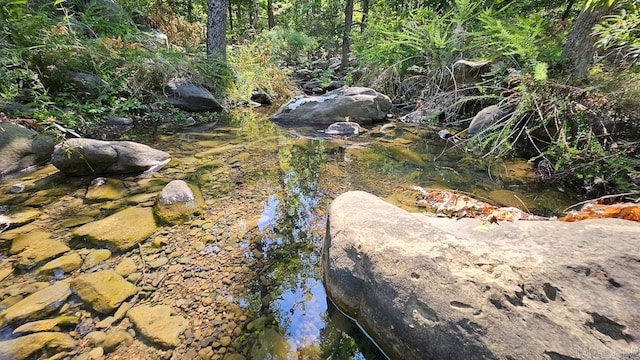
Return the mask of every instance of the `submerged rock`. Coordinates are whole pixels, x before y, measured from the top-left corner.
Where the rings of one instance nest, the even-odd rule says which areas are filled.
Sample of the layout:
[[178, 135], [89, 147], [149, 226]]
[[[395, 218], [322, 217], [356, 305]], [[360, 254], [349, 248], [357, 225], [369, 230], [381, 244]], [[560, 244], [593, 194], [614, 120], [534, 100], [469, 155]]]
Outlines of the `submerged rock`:
[[640, 251], [640, 224], [622, 220], [594, 220], [571, 223], [548, 221], [526, 221], [485, 224], [476, 219], [447, 219], [409, 213], [364, 192], [349, 192], [338, 197], [331, 205], [323, 258], [325, 284], [328, 294], [343, 311], [352, 316], [396, 359], [587, 359], [589, 354], [629, 354], [637, 350], [640, 337]]
[[285, 125], [329, 125], [336, 122], [350, 121], [360, 124], [369, 124], [375, 121], [384, 120], [391, 109], [392, 103], [388, 97], [369, 88], [359, 87], [350, 88], [341, 88], [327, 93], [321, 96], [299, 96], [284, 104], [269, 120]]
[[92, 181], [85, 196], [85, 200], [98, 202], [103, 201], [118, 200], [124, 198], [127, 192], [127, 189], [122, 181], [117, 179], [110, 179], [102, 177], [98, 177]]
[[22, 334], [38, 332], [49, 331], [60, 331], [59, 326], [64, 326], [75, 325], [79, 322], [79, 318], [77, 316], [67, 315], [63, 315], [54, 318], [36, 321], [27, 323], [20, 326], [13, 331], [13, 334]]
[[83, 274], [74, 279], [72, 283], [72, 289], [82, 300], [95, 310], [102, 313], [109, 313], [115, 311], [120, 304], [128, 298], [137, 292], [137, 287], [128, 282], [119, 275], [114, 270], [104, 270], [93, 273]]
[[9, 251], [10, 254], [17, 254], [18, 260], [17, 265], [24, 268], [30, 268], [44, 261], [66, 252], [71, 249], [61, 242], [51, 239], [51, 234], [37, 230], [20, 235], [13, 239], [11, 247]]
[[40, 267], [39, 271], [45, 273], [49, 272], [53, 272], [57, 270], [61, 270], [66, 273], [69, 273], [80, 268], [83, 261], [80, 255], [74, 252], [68, 255], [62, 256], [47, 263]]
[[171, 307], [163, 305], [154, 306], [142, 305], [132, 308], [127, 315], [141, 334], [153, 342], [165, 347], [177, 347], [179, 344], [179, 335], [188, 327], [188, 320], [180, 316], [171, 316]]
[[174, 180], [167, 184], [158, 195], [154, 210], [156, 215], [162, 222], [169, 223], [181, 223], [187, 220], [189, 216], [200, 212], [206, 207], [204, 199], [199, 189], [195, 186], [189, 184], [182, 180]]
[[65, 333], [53, 332], [39, 332], [14, 339], [0, 342], [0, 359], [4, 359], [19, 360], [26, 359], [38, 352], [42, 351], [55, 353], [60, 351], [73, 349], [75, 346], [75, 342], [73, 338]]
[[104, 141], [85, 138], [68, 139], [64, 144], [57, 144], [51, 158], [52, 164], [62, 172], [68, 175], [79, 176], [97, 174], [115, 174], [138, 173], [155, 170], [166, 164], [170, 159], [170, 155], [166, 152], [154, 149], [146, 145], [128, 141]]
[[110, 248], [122, 251], [128, 250], [135, 246], [140, 242], [146, 239], [155, 231], [157, 226], [153, 214], [153, 210], [149, 208], [134, 207], [123, 210], [103, 219], [86, 224], [76, 229], [72, 233], [73, 237], [86, 240], [97, 245], [105, 245]]
[[28, 320], [33, 320], [51, 313], [58, 309], [71, 294], [70, 285], [66, 282], [58, 282], [32, 294], [3, 311], [0, 315], [5, 322], [12, 322]]
[[354, 122], [348, 121], [350, 122], [337, 122], [332, 124], [325, 130], [325, 134], [332, 135], [357, 135], [364, 130], [360, 125]]

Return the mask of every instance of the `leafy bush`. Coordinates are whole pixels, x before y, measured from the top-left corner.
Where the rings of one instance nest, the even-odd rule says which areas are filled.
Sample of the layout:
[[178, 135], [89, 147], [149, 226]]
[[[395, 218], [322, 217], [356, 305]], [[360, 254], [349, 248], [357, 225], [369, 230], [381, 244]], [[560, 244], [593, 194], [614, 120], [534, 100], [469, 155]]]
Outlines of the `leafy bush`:
[[255, 42], [264, 44], [265, 49], [269, 49], [269, 56], [275, 61], [280, 61], [286, 64], [297, 64], [304, 63], [307, 59], [308, 55], [317, 47], [317, 41], [313, 38], [303, 33], [290, 29], [275, 27], [272, 29], [261, 33]]
[[272, 59], [269, 48], [259, 45], [260, 41], [255, 43], [248, 43], [241, 45], [233, 46], [229, 54], [229, 65], [235, 77], [235, 82], [231, 85], [229, 93], [229, 99], [238, 103], [242, 103], [250, 100], [253, 90], [259, 90], [264, 92], [274, 99], [281, 101], [294, 96], [293, 86], [288, 76], [283, 70], [279, 69]]

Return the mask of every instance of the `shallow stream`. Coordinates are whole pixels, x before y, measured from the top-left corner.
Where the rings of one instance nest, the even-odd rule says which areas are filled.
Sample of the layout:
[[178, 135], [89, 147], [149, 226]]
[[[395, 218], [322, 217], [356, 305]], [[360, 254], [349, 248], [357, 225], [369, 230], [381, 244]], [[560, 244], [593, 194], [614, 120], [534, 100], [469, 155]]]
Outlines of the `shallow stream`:
[[[139, 255], [161, 258], [165, 253], [170, 261], [165, 267], [181, 266], [193, 276], [164, 273], [165, 265], [159, 266], [157, 277], [165, 278], [140, 297], [151, 302], [172, 305], [191, 321], [191, 328], [177, 349], [157, 353], [167, 358], [185, 358], [206, 348], [209, 358], [220, 358], [234, 352], [252, 359], [379, 359], [386, 358], [358, 327], [329, 304], [323, 287], [320, 260], [328, 208], [333, 198], [349, 190], [368, 191], [409, 210], [419, 211], [403, 193], [405, 189], [416, 186], [459, 190], [498, 205], [513, 206], [544, 216], [557, 214], [577, 200], [559, 189], [536, 186], [534, 167], [522, 160], [495, 162], [485, 161], [441, 139], [435, 129], [410, 126], [376, 127], [354, 137], [328, 136], [315, 129], [283, 129], [269, 122], [263, 113], [242, 109], [215, 124], [198, 125], [168, 134], [145, 136], [142, 142], [172, 154], [172, 162], [148, 178], [123, 178], [127, 191], [124, 199], [95, 203], [81, 201], [90, 179], [64, 179], [51, 168], [1, 184], [0, 192], [6, 193], [11, 186], [20, 183], [27, 184], [27, 192], [6, 197], [7, 212], [19, 211], [26, 206], [38, 209], [42, 215], [31, 225], [49, 228], [62, 239], [68, 237], [66, 228], [58, 225], [83, 215], [98, 218], [126, 206], [152, 206], [154, 194], [167, 182], [174, 179], [183, 179], [199, 186], [208, 204], [207, 212], [183, 225], [159, 228], [152, 237], [153, 243], [139, 249]], [[128, 350], [120, 349], [106, 357], [117, 358], [148, 350], [146, 343], [141, 342]], [[37, 276], [26, 271], [7, 278], [4, 282], [28, 281]], [[104, 266], [114, 266], [123, 257], [137, 255], [136, 251], [114, 255]], [[189, 282], [201, 278], [196, 287]]]

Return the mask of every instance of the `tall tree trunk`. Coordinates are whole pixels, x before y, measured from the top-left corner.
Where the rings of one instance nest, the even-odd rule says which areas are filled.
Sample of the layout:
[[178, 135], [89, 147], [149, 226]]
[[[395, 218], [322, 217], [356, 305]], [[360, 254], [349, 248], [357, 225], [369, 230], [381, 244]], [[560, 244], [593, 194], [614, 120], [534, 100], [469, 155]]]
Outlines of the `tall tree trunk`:
[[231, 32], [233, 32], [233, 11], [231, 2], [229, 0], [228, 7], [229, 27]]
[[273, 10], [273, 0], [267, 0], [267, 8], [268, 24], [268, 28], [271, 29], [274, 27], [275, 27], [275, 22]]
[[353, 19], [353, 0], [346, 0], [345, 9], [345, 23], [343, 37], [342, 49], [342, 53], [341, 70], [345, 69], [349, 62], [350, 50], [350, 35], [352, 27]]
[[257, 30], [258, 26], [258, 5], [257, 0], [253, 0], [252, 3], [252, 11], [253, 15], [252, 18], [251, 25], [254, 30]]
[[227, 0], [208, 0], [208, 9], [207, 13], [208, 17], [207, 24], [207, 55], [210, 57], [215, 56], [219, 56], [222, 61], [226, 63], [226, 32]]
[[602, 2], [594, 8], [585, 9], [580, 13], [571, 30], [566, 43], [563, 49], [563, 54], [568, 60], [568, 74], [574, 79], [580, 79], [585, 77], [592, 63], [595, 52], [594, 44], [596, 39], [591, 35], [592, 29], [605, 16], [612, 10], [612, 6], [608, 6]]
[[360, 27], [361, 32], [364, 32], [366, 28], [366, 23], [368, 18], [369, 6], [369, 0], [362, 0], [362, 18], [361, 22]]

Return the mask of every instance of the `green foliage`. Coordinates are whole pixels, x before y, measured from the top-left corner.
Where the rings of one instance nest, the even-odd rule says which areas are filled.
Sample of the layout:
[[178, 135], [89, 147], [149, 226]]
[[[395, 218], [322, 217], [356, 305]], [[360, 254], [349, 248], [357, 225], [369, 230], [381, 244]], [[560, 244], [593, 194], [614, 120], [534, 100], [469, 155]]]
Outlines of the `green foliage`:
[[550, 36], [553, 32], [548, 21], [542, 11], [523, 16], [511, 14], [503, 10], [498, 12], [488, 9], [480, 14], [478, 18], [482, 25], [475, 39], [478, 45], [482, 44], [484, 49], [484, 55], [491, 58], [512, 57], [523, 67], [540, 77], [542, 68], [538, 63], [543, 62], [549, 65], [553, 66], [561, 60], [562, 48], [562, 39], [556, 36]]
[[631, 65], [638, 64], [640, 57], [640, 12], [638, 4], [630, 4], [628, 8], [622, 8], [619, 13], [605, 17], [604, 21], [594, 27], [593, 33], [598, 39], [596, 45], [611, 54], [616, 55], [620, 55], [622, 59]]
[[270, 30], [262, 32], [255, 41], [261, 43], [265, 48], [270, 50], [269, 55], [274, 61], [281, 61], [287, 64], [298, 64], [303, 63], [308, 59], [308, 55], [317, 47], [317, 41], [313, 38], [301, 32], [290, 29], [280, 27], [276, 27]]
[[425, 68], [428, 72], [435, 73], [448, 66], [465, 55], [469, 49], [466, 39], [468, 35], [467, 25], [473, 26], [472, 21], [477, 12], [479, 2], [464, 0], [456, 0], [453, 8], [443, 14], [431, 8], [422, 8], [411, 11], [406, 18], [401, 19], [396, 23], [388, 21], [371, 24], [366, 33], [356, 40], [355, 49], [358, 55], [362, 60], [373, 63], [381, 67], [398, 66], [400, 76], [407, 74], [411, 68], [416, 66]]
[[234, 75], [235, 81], [230, 86], [229, 94], [229, 99], [237, 103], [244, 103], [250, 100], [252, 92], [256, 90], [262, 91], [274, 99], [280, 101], [293, 96], [293, 87], [287, 74], [282, 70], [278, 68], [272, 59], [269, 47], [259, 45], [260, 41], [253, 43], [248, 43], [241, 45], [232, 47], [229, 55], [229, 63]]

